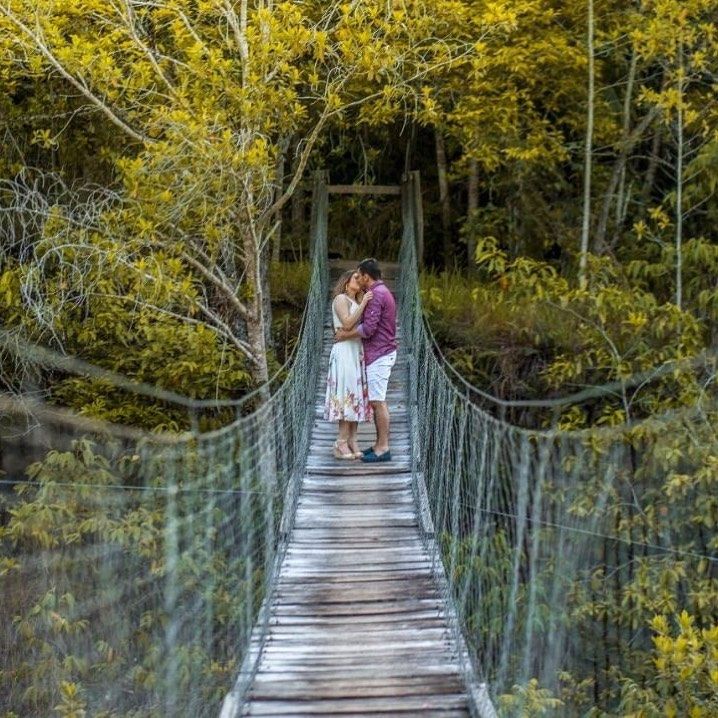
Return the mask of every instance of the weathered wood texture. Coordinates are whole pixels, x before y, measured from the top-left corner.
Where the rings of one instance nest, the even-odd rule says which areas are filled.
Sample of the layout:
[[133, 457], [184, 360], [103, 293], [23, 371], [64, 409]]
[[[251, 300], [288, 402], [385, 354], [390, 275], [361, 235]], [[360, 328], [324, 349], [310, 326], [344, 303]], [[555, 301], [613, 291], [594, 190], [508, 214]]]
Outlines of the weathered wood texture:
[[[467, 716], [468, 701], [442, 599], [436, 585], [430, 559], [420, 539], [417, 515], [411, 489], [409, 431], [404, 397], [406, 361], [401, 357], [393, 372], [390, 386], [393, 462], [375, 465], [335, 459], [330, 452], [337, 427], [323, 421], [324, 373], [331, 345], [331, 330], [327, 322], [322, 379], [317, 390], [311, 452], [301, 490], [294, 528], [271, 603], [270, 628], [261, 652], [258, 668], [243, 707], [244, 715], [258, 716], [361, 715], [420, 715]], [[367, 447], [374, 437], [373, 426], [361, 426], [360, 443]]]
[[330, 194], [347, 194], [370, 195], [400, 195], [401, 189], [400, 185], [368, 185], [355, 184], [351, 185], [327, 185], [327, 192]]

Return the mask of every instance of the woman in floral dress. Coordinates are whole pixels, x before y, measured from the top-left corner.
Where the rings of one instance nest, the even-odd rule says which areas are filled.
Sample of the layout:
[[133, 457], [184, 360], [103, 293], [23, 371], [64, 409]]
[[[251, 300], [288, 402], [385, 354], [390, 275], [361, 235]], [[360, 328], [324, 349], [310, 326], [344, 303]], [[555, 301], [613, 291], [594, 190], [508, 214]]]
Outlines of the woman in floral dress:
[[[335, 457], [341, 459], [355, 459], [361, 457], [356, 436], [359, 422], [371, 421], [372, 411], [368, 398], [368, 388], [362, 343], [359, 337], [334, 343], [330, 356], [324, 413], [324, 420], [338, 423], [338, 437], [334, 444], [333, 452]], [[366, 306], [373, 294], [367, 291], [362, 297], [355, 270], [344, 272], [337, 283], [333, 293], [332, 309], [334, 329], [353, 329], [359, 322]]]

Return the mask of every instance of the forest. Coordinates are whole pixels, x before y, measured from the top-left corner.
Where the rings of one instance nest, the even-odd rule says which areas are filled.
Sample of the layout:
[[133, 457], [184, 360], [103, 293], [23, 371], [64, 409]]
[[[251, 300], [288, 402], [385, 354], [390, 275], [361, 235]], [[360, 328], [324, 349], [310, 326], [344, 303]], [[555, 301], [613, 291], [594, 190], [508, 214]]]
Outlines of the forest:
[[[221, 430], [241, 414], [259, 409], [307, 350], [302, 342], [318, 266], [311, 243], [313, 178], [324, 171], [333, 185], [398, 185], [411, 173], [419, 178], [423, 210], [418, 285], [426, 328], [473, 404], [500, 421], [527, 431], [565, 431], [590, 453], [591, 471], [577, 492], [566, 487], [569, 514], [601, 524], [585, 573], [565, 590], [570, 594], [565, 617], [529, 613], [523, 618], [563, 624], [586, 639], [546, 682], [526, 664], [494, 697], [500, 716], [718, 716], [718, 0], [3, 0], [0, 2], [0, 392], [153, 436]], [[0, 717], [166, 715], [153, 702], [162, 659], [148, 646], [159, 627], [161, 610], [140, 606], [121, 629], [131, 636], [134, 655], [112, 642], [109, 613], [96, 641], [76, 607], [88, 601], [81, 584], [103, 585], [113, 567], [158, 581], [169, 571], [161, 507], [143, 499], [138, 490], [105, 503], [58, 487], [160, 479], [150, 460], [142, 471], [130, 468], [145, 446], [132, 434], [107, 444], [75, 429], [16, 475], [0, 444], [0, 579], [4, 589], [0, 651]], [[232, 542], [246, 539], [222, 523], [227, 550], [212, 557], [211, 651], [190, 643], [174, 676], [201, 674], [208, 716], [236, 666], [231, 640], [216, 639], [241, 612], [250, 627], [261, 600], [264, 574], [231, 553]], [[349, 194], [331, 198], [328, 223], [328, 258], [399, 262], [403, 234], [400, 198]], [[494, 570], [460, 558], [472, 549], [464, 515], [446, 519], [441, 541], [452, 568], [465, 583]], [[473, 605], [466, 624], [476, 629], [476, 654], [491, 667], [499, 628], [472, 622], [479, 615], [497, 617], [489, 604]], [[77, 550], [112, 542], [117, 557], [94, 573], [76, 567]], [[213, 454], [173, 464], [183, 480], [228, 482], [230, 476], [203, 473]], [[607, 457], [621, 441], [620, 479], [599, 502]], [[191, 555], [175, 600], [192, 591], [208, 542]], [[550, 562], [526, 582], [548, 606]], [[98, 698], [101, 686], [116, 683], [127, 697], [111, 706]], [[267, 517], [277, 506], [233, 504], [242, 515]], [[498, 529], [484, 549], [511, 563]], [[63, 576], [51, 590], [36, 577], [58, 569]], [[143, 394], [117, 384], [118, 376], [148, 388]], [[265, 549], [253, 532], [252, 562]], [[196, 415], [172, 396], [198, 402]], [[197, 512], [199, 504], [181, 503], [172, 510]], [[0, 426], [13, 422], [1, 403]]]

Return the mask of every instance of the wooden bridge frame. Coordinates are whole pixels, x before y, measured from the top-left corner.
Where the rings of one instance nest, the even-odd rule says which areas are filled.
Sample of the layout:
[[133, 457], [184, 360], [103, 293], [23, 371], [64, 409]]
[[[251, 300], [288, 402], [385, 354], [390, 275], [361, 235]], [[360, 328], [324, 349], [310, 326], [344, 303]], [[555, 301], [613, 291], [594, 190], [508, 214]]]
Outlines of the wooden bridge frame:
[[[445, 598], [447, 617], [453, 630], [469, 700], [470, 714], [479, 718], [496, 718], [497, 714], [490, 697], [488, 686], [477, 679], [474, 663], [462, 633], [459, 619], [454, 610], [449, 587], [436, 537], [423, 475], [417, 465], [414, 472], [413, 489], [421, 532], [434, 566], [434, 576], [440, 591]], [[411, 207], [414, 222], [413, 232], [415, 240], [417, 262], [420, 268], [424, 265], [424, 220], [420, 173], [414, 170], [404, 174], [400, 185], [330, 185], [327, 170], [317, 170], [314, 174], [312, 186], [312, 202], [310, 230], [312, 234], [319, 229], [326, 233], [328, 229], [328, 195], [358, 195], [401, 196], [402, 208]], [[419, 447], [422, 439], [419, 435], [415, 413], [410, 420], [410, 429], [415, 456], [419, 455]], [[410, 397], [408, 405], [415, 406], [415, 400]], [[415, 358], [409, 352], [409, 366]]]
[[317, 170], [314, 174], [312, 185], [312, 202], [310, 226], [310, 236], [313, 236], [318, 224], [322, 224], [325, 232], [329, 218], [318, 213], [318, 207], [327, 207], [328, 203], [318, 202], [321, 193], [332, 195], [401, 196], [403, 203], [409, 201], [413, 202], [414, 217], [416, 218], [416, 248], [420, 266], [423, 265], [424, 243], [424, 226], [420, 171], [411, 171], [402, 176], [402, 185], [375, 185], [355, 184], [349, 185], [329, 184], [328, 172], [324, 170]]

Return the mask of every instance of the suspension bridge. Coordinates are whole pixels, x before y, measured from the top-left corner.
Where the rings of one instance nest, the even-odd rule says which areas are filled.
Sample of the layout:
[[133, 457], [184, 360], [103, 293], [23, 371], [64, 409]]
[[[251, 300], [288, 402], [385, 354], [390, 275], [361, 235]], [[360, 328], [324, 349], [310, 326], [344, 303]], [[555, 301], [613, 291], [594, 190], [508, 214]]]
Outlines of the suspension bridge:
[[[691, 441], [714, 436], [702, 409], [667, 416], [627, 438], [628, 429], [569, 432], [522, 429], [483, 409], [469, 387], [456, 380], [434, 343], [422, 314], [417, 265], [422, 240], [417, 176], [381, 191], [401, 197], [403, 234], [394, 287], [399, 298], [400, 358], [390, 384], [393, 462], [374, 466], [335, 461], [329, 452], [334, 429], [319, 414], [331, 336], [328, 313], [327, 213], [332, 187], [320, 173], [315, 177], [312, 216], [312, 278], [300, 337], [285, 377], [271, 381], [263, 396], [223, 402], [191, 400], [4, 339], [5, 352], [24, 353], [40, 371], [75, 371], [144, 399], [161, 400], [190, 416], [191, 432], [152, 434], [87, 419], [27, 398], [3, 396], [0, 431], [5, 486], [24, 486], [22, 494], [5, 492], [2, 564], [4, 620], [0, 641], [1, 710], [36, 716], [71, 707], [97, 715], [169, 716], [310, 715], [470, 715], [494, 718], [497, 697], [535, 683], [556, 690], [563, 671], [594, 672], [621, 660], [604, 619], [575, 615], [577, 599], [596, 599], [605, 585], [631, 581], [637, 560], [715, 562], [694, 525], [665, 522], [655, 534], [638, 524], [641, 508], [655, 493], [651, 478], [665, 475], [663, 439], [691, 423]], [[199, 423], [208, 417], [224, 420], [219, 428], [200, 432]], [[624, 519], [635, 522], [621, 535], [615, 529]]]
[[[393, 371], [387, 398], [392, 407], [392, 463], [373, 465], [342, 462], [332, 457], [331, 448], [336, 435], [336, 426], [322, 420], [326, 372], [333, 339], [331, 316], [327, 311], [321, 369], [309, 451], [292, 530], [268, 610], [270, 618], [267, 630], [254, 641], [246, 675], [225, 702], [222, 716], [251, 715], [367, 714], [380, 713], [468, 715], [469, 700], [458, 653], [466, 649], [451, 631], [445, 604], [436, 579], [441, 573], [437, 550], [428, 551], [419, 531], [420, 516], [412, 494], [410, 430], [407, 412], [407, 359], [404, 351]], [[358, 437], [368, 446], [373, 440], [372, 429], [361, 425]], [[395, 290], [391, 267], [384, 267], [386, 283]], [[483, 705], [491, 706], [487, 695], [482, 695]], [[485, 694], [485, 687], [477, 686], [477, 694]], [[245, 711], [238, 708], [244, 697]]]

